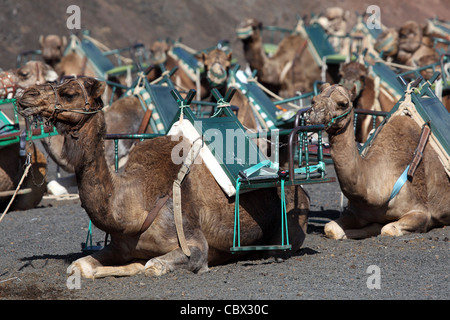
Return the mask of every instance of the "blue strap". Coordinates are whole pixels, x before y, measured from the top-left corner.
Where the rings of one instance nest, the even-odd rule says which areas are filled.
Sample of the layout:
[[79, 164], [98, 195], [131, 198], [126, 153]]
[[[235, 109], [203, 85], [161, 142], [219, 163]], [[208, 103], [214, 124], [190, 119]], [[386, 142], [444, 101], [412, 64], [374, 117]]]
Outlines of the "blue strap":
[[392, 192], [389, 198], [388, 202], [394, 198], [398, 193], [407, 180], [407, 173], [410, 167], [410, 165], [408, 165], [404, 171], [398, 179], [394, 185]]

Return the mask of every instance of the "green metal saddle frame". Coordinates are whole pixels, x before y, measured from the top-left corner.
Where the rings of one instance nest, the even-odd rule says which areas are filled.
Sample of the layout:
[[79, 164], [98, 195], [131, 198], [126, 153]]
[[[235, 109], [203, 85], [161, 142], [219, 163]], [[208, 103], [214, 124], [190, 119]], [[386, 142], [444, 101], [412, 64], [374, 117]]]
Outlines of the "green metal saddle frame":
[[[424, 81], [422, 77], [419, 77], [411, 83], [411, 88], [414, 88], [411, 94], [411, 100], [414, 105], [416, 110], [425, 123], [429, 124], [432, 133], [436, 138], [448, 156], [450, 153], [450, 114], [439, 99], [434, 93], [432, 89], [432, 83], [438, 78], [439, 73], [435, 72], [432, 78], [428, 81]], [[364, 154], [373, 142], [378, 132], [382, 127], [399, 108], [408, 93], [405, 91], [401, 99], [396, 104], [382, 122], [375, 133], [368, 139], [361, 149], [359, 153]], [[406, 90], [408, 84], [402, 76], [398, 76], [398, 80], [401, 86]]]
[[[244, 128], [228, 105], [235, 89], [231, 88], [223, 98], [217, 90], [213, 88], [213, 94], [217, 99], [219, 106], [218, 112], [211, 118], [198, 118], [189, 107], [195, 92], [193, 89], [184, 100], [175, 89], [171, 92], [180, 107], [176, 121], [182, 113], [184, 121], [189, 120], [203, 140], [204, 144], [209, 148], [227, 176], [236, 187], [235, 204], [235, 225], [233, 247], [229, 248], [232, 253], [257, 250], [286, 250], [291, 248], [288, 239], [288, 235], [284, 191], [284, 187], [310, 183], [334, 182], [335, 178], [326, 178], [323, 164], [322, 153], [320, 154], [321, 165], [310, 165], [307, 161], [304, 167], [296, 168], [290, 164], [291, 171], [279, 171], [277, 159], [273, 162], [264, 155], [252, 139], [257, 138], [259, 134], [247, 135]], [[239, 202], [239, 194], [244, 191], [263, 188], [272, 188], [279, 186], [282, 190], [281, 204], [282, 240], [281, 245], [257, 245], [241, 246], [240, 241]], [[235, 136], [243, 138], [245, 143], [244, 148], [245, 152], [240, 154], [238, 149], [239, 143], [226, 144], [222, 142], [222, 149], [213, 144], [217, 138], [211, 139], [211, 132], [216, 133], [218, 137], [225, 137], [228, 132], [232, 132]], [[308, 132], [312, 127], [298, 127], [290, 134], [290, 147], [292, 154], [296, 143], [296, 138], [299, 132]], [[315, 126], [314, 130], [318, 131], [323, 130], [323, 126]], [[235, 159], [232, 163], [224, 159]], [[318, 175], [313, 175], [313, 171], [318, 171]], [[233, 149], [229, 151], [230, 144]]]
[[26, 130], [20, 129], [19, 119], [17, 110], [16, 99], [2, 99], [0, 102], [0, 106], [10, 104], [12, 104], [14, 109], [14, 120], [9, 119], [4, 112], [0, 110], [0, 148], [6, 146], [19, 142], [21, 138], [21, 135], [24, 135], [26, 141], [31, 140], [35, 140], [45, 138], [49, 136], [57, 135], [58, 133], [53, 126], [47, 126], [43, 124], [38, 124], [33, 128], [31, 127]]

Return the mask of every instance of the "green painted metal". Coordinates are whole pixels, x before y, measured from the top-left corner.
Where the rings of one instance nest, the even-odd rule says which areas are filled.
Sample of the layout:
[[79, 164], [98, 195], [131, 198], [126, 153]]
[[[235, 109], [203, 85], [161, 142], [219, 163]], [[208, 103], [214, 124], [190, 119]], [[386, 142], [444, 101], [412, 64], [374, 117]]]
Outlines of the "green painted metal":
[[[306, 167], [290, 171], [294, 173], [292, 179], [287, 180], [289, 175], [287, 171], [280, 173], [277, 163], [272, 163], [258, 148], [252, 139], [255, 135], [250, 136], [246, 134], [244, 129], [237, 118], [231, 110], [228, 104], [234, 92], [229, 89], [224, 99], [216, 89], [212, 91], [219, 104], [219, 110], [213, 118], [198, 118], [192, 111], [189, 106], [196, 91], [192, 90], [187, 98], [183, 99], [176, 90], [171, 91], [173, 96], [180, 108], [176, 118], [177, 120], [182, 113], [184, 121], [190, 121], [214, 156], [230, 180], [236, 187], [234, 236], [233, 247], [229, 249], [234, 253], [243, 251], [258, 250], [287, 250], [291, 248], [288, 241], [288, 233], [284, 187], [308, 183], [319, 183], [336, 181], [332, 178], [325, 178], [325, 166], [322, 160], [323, 156], [320, 148], [319, 156], [321, 160], [315, 165], [308, 165], [307, 146], [304, 152]], [[282, 243], [278, 245], [261, 245], [241, 246], [240, 239], [239, 204], [239, 192], [246, 189], [274, 188], [279, 186], [282, 191], [281, 206]], [[230, 132], [233, 136], [233, 143], [219, 146], [215, 142], [222, 137], [230, 138]], [[244, 155], [239, 155], [238, 144], [234, 140], [235, 135], [244, 140]], [[303, 142], [307, 142], [306, 135], [308, 128], [304, 127], [299, 129], [305, 134]], [[258, 155], [250, 160], [249, 154]], [[315, 130], [323, 130], [323, 126], [318, 126]], [[230, 145], [232, 149], [227, 149]]]
[[[20, 134], [21, 132], [19, 123], [19, 119], [17, 110], [16, 99], [0, 99], [0, 105], [8, 104], [12, 104], [14, 109], [14, 122], [11, 122], [4, 114], [0, 109], [0, 127], [4, 127], [0, 133], [0, 147], [2, 147], [17, 143], [20, 141]], [[41, 123], [42, 124], [36, 124], [34, 128], [30, 127], [27, 131], [26, 140], [36, 140], [59, 134], [53, 126], [45, 126]]]

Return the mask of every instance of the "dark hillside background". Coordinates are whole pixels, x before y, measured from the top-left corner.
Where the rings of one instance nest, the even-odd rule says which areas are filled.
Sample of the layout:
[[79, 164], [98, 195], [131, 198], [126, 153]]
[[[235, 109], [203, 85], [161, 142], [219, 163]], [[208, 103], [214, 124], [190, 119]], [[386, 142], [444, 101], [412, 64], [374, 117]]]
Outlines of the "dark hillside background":
[[70, 35], [71, 31], [66, 28], [66, 21], [69, 16], [66, 12], [68, 5], [78, 5], [81, 10], [81, 28], [91, 30], [91, 35], [111, 48], [125, 47], [135, 42], [141, 42], [148, 46], [156, 39], [169, 37], [173, 39], [182, 38], [182, 42], [196, 49], [202, 49], [215, 45], [219, 39], [227, 39], [231, 42], [234, 56], [242, 64], [242, 46], [235, 33], [235, 28], [244, 18], [253, 17], [260, 20], [266, 25], [275, 25], [281, 27], [294, 28], [297, 15], [303, 16], [321, 12], [331, 6], [340, 6], [350, 11], [350, 19], [354, 22], [355, 12], [364, 13], [369, 5], [378, 5], [381, 10], [381, 22], [388, 27], [398, 27], [404, 22], [411, 19], [425, 24], [426, 18], [437, 16], [441, 19], [450, 20], [450, 0], [362, 0], [279, 0], [275, 1], [263, 0], [93, 0], [0, 0], [0, 68], [6, 69], [14, 67], [17, 54], [22, 51], [39, 48], [38, 40], [40, 35], [53, 34]]

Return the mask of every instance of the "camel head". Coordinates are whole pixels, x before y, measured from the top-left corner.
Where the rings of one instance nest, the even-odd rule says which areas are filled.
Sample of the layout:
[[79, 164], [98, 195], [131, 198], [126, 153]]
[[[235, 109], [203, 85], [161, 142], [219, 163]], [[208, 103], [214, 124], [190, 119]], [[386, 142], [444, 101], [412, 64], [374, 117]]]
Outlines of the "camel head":
[[325, 124], [325, 130], [329, 133], [335, 133], [346, 127], [351, 121], [345, 120], [350, 117], [353, 105], [350, 97], [352, 95], [351, 91], [340, 85], [335, 85], [331, 86], [327, 83], [321, 87], [321, 93], [313, 98], [311, 108], [306, 114], [306, 119], [308, 124], [316, 125], [321, 124]]
[[243, 40], [247, 40], [251, 39], [257, 32], [259, 35], [259, 32], [262, 28], [262, 23], [253, 18], [249, 18], [242, 22], [240, 24], [236, 30], [237, 35], [239, 39]]
[[27, 88], [33, 85], [38, 85], [48, 83], [53, 83], [58, 81], [58, 76], [56, 72], [49, 65], [44, 63], [40, 61], [28, 61], [25, 65], [20, 68], [15, 72], [17, 77], [17, 85], [22, 88]]
[[170, 48], [169, 43], [165, 40], [157, 40], [151, 45], [150, 50], [150, 54], [151, 54], [150, 58], [152, 63], [155, 64], [161, 64], [166, 62], [167, 58], [167, 53]]
[[407, 21], [399, 30], [399, 49], [408, 53], [412, 53], [419, 49], [422, 43], [422, 29], [418, 23], [414, 21]]
[[204, 72], [206, 72], [208, 82], [209, 82], [212, 87], [219, 87], [225, 85], [228, 77], [228, 71], [231, 65], [231, 60], [232, 56], [231, 52], [227, 53], [220, 49], [213, 49], [206, 54], [202, 52], [202, 59], [204, 67]]
[[45, 62], [51, 65], [54, 65], [60, 61], [62, 57], [67, 44], [67, 39], [65, 36], [51, 35], [43, 36], [41, 35], [39, 39], [39, 43], [41, 47], [42, 55]]
[[351, 93], [351, 100], [354, 101], [359, 95], [362, 90], [364, 90], [365, 84], [365, 80], [368, 75], [368, 70], [365, 65], [357, 61], [353, 61], [341, 65], [339, 72], [341, 80], [339, 84], [343, 86], [348, 89]]
[[28, 61], [25, 65], [18, 69], [5, 72], [0, 74], [0, 82], [4, 86], [7, 84], [13, 88], [14, 95], [20, 96], [23, 90], [33, 85], [38, 85], [46, 83], [54, 83], [58, 80], [58, 76], [56, 72], [48, 65], [40, 61]]
[[55, 86], [51, 84], [37, 85], [27, 88], [18, 100], [18, 105], [19, 113], [26, 118], [35, 117], [54, 123], [60, 133], [71, 133], [74, 129], [78, 130], [90, 116], [100, 111], [103, 106], [101, 96], [105, 88], [105, 83], [91, 78], [86, 77], [70, 79], [59, 85]]

